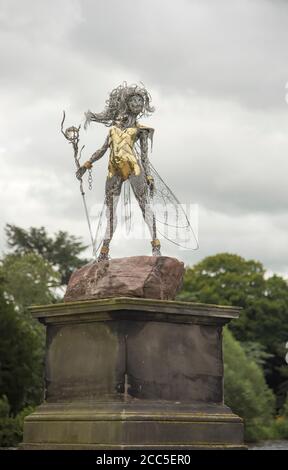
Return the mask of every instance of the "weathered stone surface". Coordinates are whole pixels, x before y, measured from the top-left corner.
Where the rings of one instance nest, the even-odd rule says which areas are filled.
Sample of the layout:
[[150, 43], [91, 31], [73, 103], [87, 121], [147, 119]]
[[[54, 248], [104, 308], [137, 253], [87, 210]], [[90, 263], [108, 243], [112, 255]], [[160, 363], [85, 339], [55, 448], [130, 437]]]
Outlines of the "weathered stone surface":
[[161, 449], [170, 450], [174, 449], [183, 450], [189, 449], [206, 450], [238, 450], [245, 449], [243, 442], [243, 424], [241, 419], [232, 413], [230, 409], [224, 405], [203, 405], [175, 402], [166, 403], [157, 401], [130, 400], [125, 402], [82, 402], [49, 404], [45, 403], [41, 406], [31, 415], [25, 419], [23, 448], [33, 450], [106, 450]]
[[47, 328], [45, 387], [45, 402], [25, 419], [23, 449], [86, 449], [90, 450], [127, 449], [244, 449], [242, 420], [223, 404], [222, 326], [239, 316], [239, 309], [235, 307], [210, 305], [176, 301], [121, 297], [112, 299], [92, 300], [32, 307], [31, 311]]
[[136, 297], [165, 300], [174, 299], [176, 294], [181, 287], [184, 271], [184, 264], [175, 258], [167, 257], [136, 256], [103, 261], [99, 263], [95, 261], [84, 266], [73, 273], [70, 279], [64, 299], [64, 301], [73, 301], [80, 300], [99, 299], [123, 296], [128, 297]]

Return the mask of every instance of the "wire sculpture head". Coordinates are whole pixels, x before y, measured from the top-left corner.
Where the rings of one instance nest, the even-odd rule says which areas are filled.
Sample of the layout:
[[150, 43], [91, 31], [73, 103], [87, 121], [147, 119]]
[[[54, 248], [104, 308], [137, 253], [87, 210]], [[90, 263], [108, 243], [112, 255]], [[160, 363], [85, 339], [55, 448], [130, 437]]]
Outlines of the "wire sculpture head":
[[[113, 125], [120, 121], [124, 121], [132, 115], [139, 117], [151, 115], [154, 111], [154, 108], [151, 104], [151, 97], [150, 95], [144, 86], [140, 86], [136, 84], [128, 85], [125, 81], [123, 83], [111, 91], [107, 100], [105, 108], [101, 113], [92, 113], [89, 109], [85, 115], [85, 121], [84, 128], [86, 129], [89, 124], [92, 121], [101, 123], [108, 127]], [[138, 98], [136, 100], [132, 97]]]

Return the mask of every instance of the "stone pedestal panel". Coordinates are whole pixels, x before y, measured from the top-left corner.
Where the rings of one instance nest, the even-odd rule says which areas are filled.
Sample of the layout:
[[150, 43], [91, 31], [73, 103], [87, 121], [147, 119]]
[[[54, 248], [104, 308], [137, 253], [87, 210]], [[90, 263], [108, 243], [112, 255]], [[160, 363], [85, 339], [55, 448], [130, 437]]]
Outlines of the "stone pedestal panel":
[[46, 389], [44, 403], [31, 415], [25, 419], [23, 448], [72, 449], [128, 449], [161, 448], [165, 449], [194, 448], [243, 448], [243, 422], [224, 405], [223, 395], [222, 326], [233, 318], [238, 318], [239, 309], [234, 308], [184, 302], [153, 300], [121, 297], [119, 298], [67, 303], [32, 308], [33, 313], [47, 328], [46, 372], [45, 377]]

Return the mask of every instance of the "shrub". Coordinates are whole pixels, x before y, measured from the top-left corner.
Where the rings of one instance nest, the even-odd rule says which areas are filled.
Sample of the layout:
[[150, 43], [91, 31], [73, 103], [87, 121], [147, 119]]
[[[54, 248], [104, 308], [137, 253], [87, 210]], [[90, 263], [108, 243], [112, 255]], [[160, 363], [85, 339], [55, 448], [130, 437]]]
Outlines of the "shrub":
[[33, 407], [28, 407], [22, 410], [19, 414], [14, 417], [9, 415], [10, 411], [10, 407], [6, 396], [3, 396], [0, 400], [0, 447], [14, 447], [18, 445], [22, 441], [23, 435], [23, 428], [24, 418], [33, 411]]
[[282, 439], [288, 439], [288, 396], [287, 394], [286, 400], [281, 413], [276, 419], [273, 427], [277, 438]]
[[273, 433], [273, 418], [275, 407], [275, 399], [274, 395], [265, 382], [263, 371], [253, 360], [249, 359], [240, 343], [236, 341], [232, 334], [228, 329], [224, 329], [224, 353], [225, 375], [224, 389], [225, 391], [225, 403], [237, 414], [244, 419], [245, 435], [246, 441], [255, 441], [263, 439], [271, 438]]

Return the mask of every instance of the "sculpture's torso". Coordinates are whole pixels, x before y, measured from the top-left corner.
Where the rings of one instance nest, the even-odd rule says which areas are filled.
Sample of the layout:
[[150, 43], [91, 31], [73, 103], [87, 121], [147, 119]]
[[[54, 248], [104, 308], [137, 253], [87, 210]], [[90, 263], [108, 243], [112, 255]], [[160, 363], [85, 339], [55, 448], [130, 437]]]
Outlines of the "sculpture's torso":
[[134, 150], [134, 146], [138, 132], [138, 127], [131, 127], [124, 129], [114, 126], [110, 130], [109, 136], [110, 156], [108, 170], [108, 177], [112, 177], [116, 174], [122, 177], [123, 180], [129, 179], [130, 174], [139, 175], [141, 170]]
[[114, 126], [110, 129], [109, 136], [110, 156], [108, 170], [108, 178], [110, 178], [116, 174], [120, 176], [124, 181], [132, 175], [139, 175], [141, 171], [141, 166], [135, 153], [134, 146], [139, 134], [139, 130], [142, 129], [152, 130], [152, 129], [137, 123], [135, 127], [129, 127], [124, 129]]

